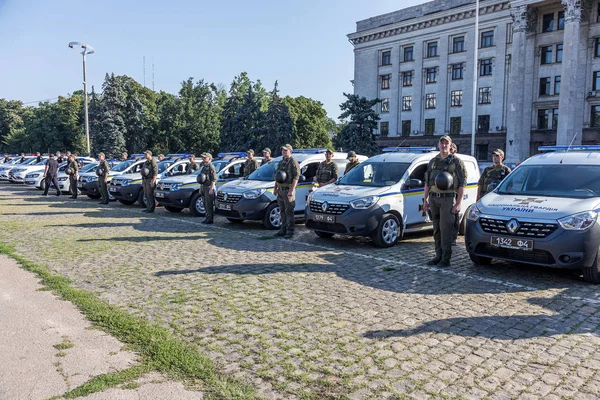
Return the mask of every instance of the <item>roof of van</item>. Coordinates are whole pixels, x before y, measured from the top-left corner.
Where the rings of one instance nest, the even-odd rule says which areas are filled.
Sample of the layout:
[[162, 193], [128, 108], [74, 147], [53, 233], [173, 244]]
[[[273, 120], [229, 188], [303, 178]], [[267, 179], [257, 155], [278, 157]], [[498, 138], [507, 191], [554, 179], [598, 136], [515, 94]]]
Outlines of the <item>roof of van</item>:
[[550, 152], [533, 156], [524, 161], [521, 165], [537, 165], [541, 164], [548, 165], [560, 164], [581, 165], [600, 165], [600, 151], [576, 151], [572, 152]]

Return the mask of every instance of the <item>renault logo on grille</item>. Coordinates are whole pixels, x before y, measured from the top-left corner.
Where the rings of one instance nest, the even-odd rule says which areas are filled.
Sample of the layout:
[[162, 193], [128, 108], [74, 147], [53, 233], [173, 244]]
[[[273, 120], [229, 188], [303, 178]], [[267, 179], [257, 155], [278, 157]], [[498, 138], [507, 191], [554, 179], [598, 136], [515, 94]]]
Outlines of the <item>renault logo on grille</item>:
[[517, 220], [513, 219], [511, 219], [506, 225], [508, 232], [514, 234], [518, 230], [520, 226]]
[[227, 201], [228, 197], [228, 193], [223, 193], [223, 200], [226, 201]]
[[329, 204], [327, 202], [323, 202], [325, 203], [322, 203], [321, 208], [323, 212], [326, 212], [328, 208]]

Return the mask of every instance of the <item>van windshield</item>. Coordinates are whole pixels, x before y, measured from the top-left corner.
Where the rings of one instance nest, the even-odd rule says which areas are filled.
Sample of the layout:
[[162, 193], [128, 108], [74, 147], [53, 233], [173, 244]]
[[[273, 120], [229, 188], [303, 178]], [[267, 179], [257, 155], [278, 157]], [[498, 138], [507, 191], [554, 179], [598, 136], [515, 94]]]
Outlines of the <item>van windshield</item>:
[[600, 165], [567, 165], [561, 164], [559, 165], [522, 165], [505, 178], [499, 185], [497, 192], [499, 194], [578, 198], [600, 197]]
[[275, 170], [277, 163], [273, 162], [270, 162], [251, 173], [248, 177], [249, 180], [266, 181], [275, 181]]
[[340, 184], [346, 185], [367, 186], [381, 187], [393, 185], [399, 182], [410, 165], [409, 163], [385, 162], [367, 162], [359, 164], [340, 180]]
[[136, 162], [135, 160], [127, 160], [129, 161], [125, 161], [118, 164], [111, 169], [111, 171], [121, 172], [125, 170], [130, 166]]

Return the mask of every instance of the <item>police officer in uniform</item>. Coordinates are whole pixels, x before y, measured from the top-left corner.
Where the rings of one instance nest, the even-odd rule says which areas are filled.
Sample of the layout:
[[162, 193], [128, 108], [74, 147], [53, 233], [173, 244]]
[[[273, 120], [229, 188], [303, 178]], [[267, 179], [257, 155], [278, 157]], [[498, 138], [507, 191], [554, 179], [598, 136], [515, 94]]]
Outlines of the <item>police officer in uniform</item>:
[[[274, 191], [280, 211], [281, 221], [281, 225], [280, 229], [274, 236], [278, 237], [283, 236], [286, 238], [293, 238], [295, 226], [294, 211], [296, 202], [295, 193], [300, 174], [300, 167], [298, 163], [292, 156], [293, 147], [289, 144], [287, 144], [282, 147], [282, 158], [276, 168], [276, 181]], [[280, 183], [277, 179], [278, 176], [282, 178], [285, 174], [285, 178]]]
[[108, 163], [105, 158], [105, 154], [100, 152], [98, 156], [99, 164], [97, 170], [99, 188], [102, 200], [99, 204], [109, 204], [108, 199], [108, 193], [107, 180], [108, 174], [110, 167]]
[[204, 174], [206, 178], [205, 182], [201, 184], [201, 191], [205, 213], [205, 220], [201, 223], [208, 224], [212, 224], [214, 217], [214, 199], [217, 175], [215, 168], [211, 162], [213, 156], [209, 153], [201, 153], [202, 160], [200, 174]]
[[55, 196], [60, 196], [61, 193], [57, 179], [57, 175], [59, 166], [57, 161], [55, 160], [53, 155], [49, 153], [49, 158], [45, 166], [44, 176], [45, 180], [45, 187], [43, 195], [47, 196], [51, 183], [53, 183], [57, 191]]
[[43, 157], [41, 156], [40, 152], [37, 152], [36, 155], [36, 163], [38, 163], [42, 161], [43, 161]]
[[[458, 214], [455, 214], [455, 220], [453, 225], [452, 242], [452, 246], [456, 246], [459, 232], [460, 224], [460, 214], [456, 213]], [[456, 157], [456, 152], [457, 154], [458, 149], [455, 143], [451, 143], [451, 146], [450, 151], [451, 157]], [[465, 171], [465, 180], [469, 179], [468, 178], [466, 168]]]
[[345, 167], [344, 176], [354, 168], [360, 164], [354, 151], [349, 151], [347, 155], [347, 160], [349, 160]]
[[503, 164], [504, 153], [501, 149], [497, 149], [492, 152], [493, 166], [485, 168], [479, 179], [478, 184], [477, 201], [486, 194], [489, 193], [487, 189], [490, 184], [494, 182], [499, 182], [503, 180], [511, 171], [511, 169]]
[[159, 154], [158, 157], [158, 162], [160, 162], [164, 160], [165, 158], [166, 157], [162, 154]]
[[449, 136], [445, 135], [440, 138], [438, 145], [440, 153], [429, 162], [425, 176], [424, 203], [424, 210], [429, 211], [433, 224], [433, 232], [436, 256], [426, 263], [429, 265], [436, 265], [440, 267], [449, 267], [452, 253], [452, 237], [455, 214], [460, 213], [466, 181], [464, 163], [457, 157], [451, 156], [450, 151], [452, 142]]
[[187, 174], [191, 174], [194, 172], [199, 170], [200, 168], [199, 164], [195, 161], [195, 155], [193, 154], [191, 154], [189, 159], [190, 161], [189, 166], [188, 164]]
[[325, 186], [332, 183], [336, 181], [338, 177], [338, 168], [337, 164], [332, 161], [333, 156], [333, 152], [331, 149], [327, 149], [325, 154], [326, 160], [320, 163], [317, 169], [316, 174], [312, 181], [318, 183], [319, 187]]
[[270, 148], [266, 148], [262, 151], [263, 155], [263, 159], [261, 163], [261, 166], [265, 165], [269, 163], [273, 160], [271, 157], [271, 150]]
[[70, 189], [71, 195], [70, 199], [77, 199], [78, 191], [77, 184], [79, 165], [74, 155], [70, 155], [67, 166], [66, 170], [68, 177], [69, 175]]
[[245, 162], [244, 164], [243, 177], [246, 178], [253, 172], [259, 168], [260, 167], [258, 162], [259, 161], [254, 158], [254, 150], [250, 149], [246, 152], [248, 158]]
[[149, 150], [145, 150], [144, 155], [146, 160], [143, 164], [141, 174], [143, 179], [142, 184], [144, 192], [144, 196], [146, 200], [146, 209], [142, 212], [153, 213], [155, 209], [155, 202], [154, 191], [156, 186], [156, 182], [158, 171], [158, 166], [156, 161], [152, 156], [152, 152]]
[[64, 162], [64, 158], [62, 156], [60, 152], [56, 152], [56, 161], [60, 164]]

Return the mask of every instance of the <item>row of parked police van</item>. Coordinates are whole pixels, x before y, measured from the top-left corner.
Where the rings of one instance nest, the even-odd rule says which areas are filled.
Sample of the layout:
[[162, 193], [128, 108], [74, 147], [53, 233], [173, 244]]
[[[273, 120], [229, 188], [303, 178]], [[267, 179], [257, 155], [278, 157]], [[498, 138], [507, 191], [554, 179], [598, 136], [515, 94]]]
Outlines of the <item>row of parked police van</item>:
[[[460, 232], [464, 234], [466, 250], [475, 264], [488, 264], [494, 259], [562, 268], [582, 269], [586, 281], [600, 283], [600, 146], [540, 147], [541, 153], [524, 161], [501, 182], [497, 182], [493, 191], [477, 201], [477, 188], [480, 172], [476, 158], [458, 153], [464, 163], [468, 178], [460, 218]], [[320, 237], [329, 238], [335, 235], [370, 236], [378, 247], [394, 246], [407, 233], [431, 229], [432, 222], [423, 210], [424, 177], [429, 161], [438, 154], [435, 148], [385, 148], [383, 154], [372, 157], [358, 156], [361, 164], [342, 177], [347, 158], [345, 153], [334, 153], [333, 158], [341, 175], [336, 183], [319, 188], [313, 183], [318, 164], [325, 159], [325, 149], [294, 150], [293, 155], [301, 167], [301, 177], [297, 187], [295, 215]], [[216, 213], [235, 223], [251, 220], [261, 221], [267, 229], [278, 229], [281, 221], [274, 191], [276, 166], [282, 157], [260, 167], [246, 178], [242, 178], [246, 153], [222, 153], [212, 162], [218, 173], [215, 207]], [[160, 162], [155, 195], [157, 202], [170, 212], [176, 213], [188, 208], [195, 217], [205, 215], [197, 181], [198, 171], [188, 173], [189, 157], [184, 154], [172, 154]], [[113, 163], [109, 175], [109, 197], [124, 204], [145, 206], [140, 170], [144, 162], [142, 155], [134, 155], [130, 160]], [[93, 199], [101, 197], [95, 170], [97, 163], [90, 159], [80, 159], [84, 165], [79, 174], [78, 190]], [[24, 184], [43, 188], [38, 170], [21, 173]], [[58, 178], [61, 190], [68, 191], [69, 181], [63, 171]], [[4, 169], [11, 165], [0, 165], [0, 180], [7, 179]]]

